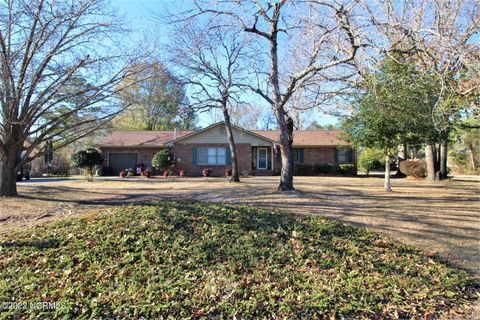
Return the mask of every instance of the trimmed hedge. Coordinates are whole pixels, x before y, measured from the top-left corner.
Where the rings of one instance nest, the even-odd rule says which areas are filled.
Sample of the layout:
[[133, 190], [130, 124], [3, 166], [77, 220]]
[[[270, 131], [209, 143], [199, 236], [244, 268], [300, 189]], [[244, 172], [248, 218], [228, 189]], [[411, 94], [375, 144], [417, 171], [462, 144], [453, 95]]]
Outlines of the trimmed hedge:
[[356, 173], [354, 164], [339, 164], [335, 165], [325, 164], [295, 164], [294, 170], [294, 174], [300, 176], [306, 176], [322, 174], [334, 174], [351, 175], [355, 175]]
[[295, 166], [294, 171], [295, 175], [304, 176], [308, 176], [313, 174], [314, 170], [313, 171], [313, 166], [309, 164], [295, 164]]

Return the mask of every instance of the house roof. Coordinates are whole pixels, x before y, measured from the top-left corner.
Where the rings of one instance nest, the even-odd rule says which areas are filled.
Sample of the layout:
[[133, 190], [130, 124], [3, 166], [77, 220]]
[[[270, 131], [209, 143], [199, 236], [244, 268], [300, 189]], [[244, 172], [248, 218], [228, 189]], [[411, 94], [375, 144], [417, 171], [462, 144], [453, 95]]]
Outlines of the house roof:
[[[166, 144], [171, 144], [175, 142], [183, 140], [187, 138], [201, 133], [211, 129], [215, 127], [222, 126], [224, 126], [224, 122], [220, 121], [204, 128], [199, 130], [193, 131], [183, 136], [177, 136], [177, 138], [170, 141]], [[234, 128], [238, 130], [257, 137], [268, 141], [273, 143], [277, 141], [275, 140], [274, 140], [267, 136], [259, 134], [254, 131], [245, 129], [236, 125], [232, 124], [231, 123], [231, 128]]]
[[[174, 131], [117, 131], [113, 132], [98, 143], [99, 147], [159, 147], [164, 146], [205, 131], [222, 124], [222, 122], [212, 125], [200, 130], [194, 131], [176, 130], [176, 140], [174, 136]], [[312, 147], [321, 146], [347, 146], [352, 144], [340, 139], [342, 131], [338, 130], [303, 130], [294, 132], [294, 137], [293, 146], [297, 147], [308, 146]], [[253, 135], [267, 140], [273, 142], [279, 141], [280, 134], [279, 130], [247, 130], [237, 126], [233, 127]]]
[[[97, 146], [104, 147], [157, 147], [165, 145], [165, 143], [174, 139], [174, 131], [114, 131], [99, 142]], [[177, 130], [176, 132], [177, 138], [191, 133], [194, 131], [189, 131]]]
[[[342, 139], [341, 138], [342, 130], [302, 130], [300, 131], [294, 131], [293, 146], [348, 146], [352, 144]], [[280, 134], [280, 130], [254, 130], [254, 132], [258, 134], [269, 138], [276, 141], [279, 141]]]

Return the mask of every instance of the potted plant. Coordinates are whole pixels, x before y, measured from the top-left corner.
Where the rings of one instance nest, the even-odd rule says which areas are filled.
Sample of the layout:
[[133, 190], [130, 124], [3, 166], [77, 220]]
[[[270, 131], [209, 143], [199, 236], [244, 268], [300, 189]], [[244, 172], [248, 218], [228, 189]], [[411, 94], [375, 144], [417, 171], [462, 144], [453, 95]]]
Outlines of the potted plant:
[[167, 149], [163, 149], [154, 155], [152, 162], [153, 167], [157, 168], [158, 169], [163, 170], [164, 177], [168, 177], [170, 173], [170, 169], [171, 167], [174, 163], [174, 157], [172, 153], [168, 150]]
[[104, 162], [100, 152], [93, 148], [88, 148], [88, 149], [80, 151], [76, 153], [72, 156], [71, 161], [72, 166], [76, 167], [83, 168], [87, 181], [93, 181], [94, 173], [94, 169], [96, 165], [100, 165]]
[[211, 169], [207, 169], [209, 168], [205, 169], [202, 171], [202, 175], [205, 177], [210, 177], [211, 173]]
[[151, 171], [149, 170], [144, 170], [141, 172], [141, 176], [144, 177], [150, 178], [151, 176]]
[[232, 175], [232, 170], [231, 168], [227, 168], [225, 171], [225, 176], [227, 177], [231, 177]]
[[124, 170], [120, 171], [119, 177], [120, 176], [121, 178], [125, 178], [125, 171]]
[[186, 170], [183, 169], [179, 171], [179, 176], [182, 177], [186, 177]]

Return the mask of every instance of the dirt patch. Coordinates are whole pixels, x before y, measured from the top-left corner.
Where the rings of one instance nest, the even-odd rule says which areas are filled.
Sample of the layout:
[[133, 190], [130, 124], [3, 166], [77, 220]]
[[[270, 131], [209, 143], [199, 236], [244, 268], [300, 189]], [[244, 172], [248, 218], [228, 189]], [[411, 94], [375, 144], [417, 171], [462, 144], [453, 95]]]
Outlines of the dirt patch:
[[19, 183], [20, 198], [11, 199], [7, 198], [0, 199], [0, 234], [61, 218], [84, 214], [89, 211], [118, 205], [165, 200], [194, 200], [248, 204], [270, 208], [325, 216], [383, 233], [402, 242], [416, 246], [428, 252], [436, 252], [456, 265], [474, 272], [480, 276], [480, 213], [478, 207], [480, 196], [479, 190], [480, 182], [473, 180], [430, 182], [421, 180], [393, 179], [393, 193], [382, 191], [383, 180], [378, 178], [316, 177], [295, 177], [297, 191], [285, 194], [276, 191], [278, 177], [257, 177], [243, 179], [241, 183], [235, 184], [221, 178], [175, 178], [161, 179], [131, 178], [127, 179], [111, 178], [100, 178], [93, 182], [87, 182], [80, 178], [62, 179], [42, 179]]

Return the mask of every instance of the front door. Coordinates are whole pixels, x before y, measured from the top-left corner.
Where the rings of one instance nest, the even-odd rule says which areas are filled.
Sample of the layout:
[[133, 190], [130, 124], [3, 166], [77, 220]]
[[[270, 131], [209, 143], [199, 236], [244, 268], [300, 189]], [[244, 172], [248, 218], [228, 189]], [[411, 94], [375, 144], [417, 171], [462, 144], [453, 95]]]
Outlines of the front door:
[[258, 148], [257, 151], [257, 169], [261, 169], [266, 170], [267, 168], [267, 148]]

